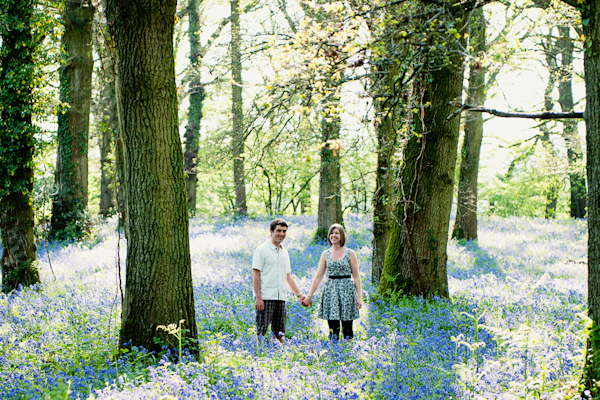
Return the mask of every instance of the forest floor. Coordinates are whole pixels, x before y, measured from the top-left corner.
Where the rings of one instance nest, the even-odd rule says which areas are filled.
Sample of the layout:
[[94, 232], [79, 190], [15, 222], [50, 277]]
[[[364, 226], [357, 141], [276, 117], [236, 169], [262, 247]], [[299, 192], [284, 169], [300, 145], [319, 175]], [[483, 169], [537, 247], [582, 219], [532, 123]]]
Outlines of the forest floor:
[[[329, 342], [324, 322], [316, 319], [317, 307], [303, 308], [290, 293], [285, 346], [255, 340], [251, 274], [252, 250], [269, 237], [269, 220], [191, 219], [190, 239], [196, 311], [201, 358], [197, 360], [188, 355], [179, 360], [177, 347], [156, 355], [132, 347], [116, 361], [120, 302], [118, 264], [124, 276], [126, 243], [117, 237], [115, 220], [97, 226], [88, 240], [63, 246], [39, 244], [38, 253], [42, 282], [37, 290], [27, 289], [8, 295], [0, 295], [0, 397], [4, 399], [64, 398], [133, 399], [533, 399], [576, 398], [583, 360], [587, 317], [587, 221], [480, 217], [478, 242], [448, 243], [449, 300], [399, 298], [388, 304], [373, 299], [377, 289], [370, 283], [371, 225], [367, 217], [347, 216], [347, 245], [357, 252], [366, 303], [356, 324], [354, 342]], [[289, 251], [294, 275], [305, 294], [309, 289], [320, 254], [328, 246], [311, 242], [316, 223], [315, 217], [289, 217], [291, 224], [284, 245]]]

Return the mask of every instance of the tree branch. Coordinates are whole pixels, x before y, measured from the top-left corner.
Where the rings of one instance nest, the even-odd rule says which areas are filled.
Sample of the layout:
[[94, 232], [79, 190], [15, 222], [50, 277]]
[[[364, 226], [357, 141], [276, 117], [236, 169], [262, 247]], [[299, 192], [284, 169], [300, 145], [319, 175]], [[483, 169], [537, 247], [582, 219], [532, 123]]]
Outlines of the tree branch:
[[464, 111], [478, 112], [482, 112], [494, 115], [494, 116], [506, 118], [516, 118], [539, 119], [547, 120], [560, 119], [584, 119], [584, 112], [553, 112], [549, 111], [543, 112], [508, 112], [491, 109], [480, 106], [467, 105], [456, 102], [451, 102], [448, 104], [458, 107], [458, 110], [447, 117], [447, 121], [455, 117]]
[[578, 7], [578, 1], [576, 0], [561, 0], [565, 3], [576, 8]]

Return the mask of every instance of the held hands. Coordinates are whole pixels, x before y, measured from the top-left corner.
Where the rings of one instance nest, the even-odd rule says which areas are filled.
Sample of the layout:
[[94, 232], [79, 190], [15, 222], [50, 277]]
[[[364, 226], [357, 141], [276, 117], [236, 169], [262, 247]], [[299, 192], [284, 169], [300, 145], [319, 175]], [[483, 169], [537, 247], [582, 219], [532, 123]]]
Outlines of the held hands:
[[305, 307], [312, 306], [312, 296], [308, 295], [310, 296], [305, 296], [302, 298], [301, 299], [301, 304]]

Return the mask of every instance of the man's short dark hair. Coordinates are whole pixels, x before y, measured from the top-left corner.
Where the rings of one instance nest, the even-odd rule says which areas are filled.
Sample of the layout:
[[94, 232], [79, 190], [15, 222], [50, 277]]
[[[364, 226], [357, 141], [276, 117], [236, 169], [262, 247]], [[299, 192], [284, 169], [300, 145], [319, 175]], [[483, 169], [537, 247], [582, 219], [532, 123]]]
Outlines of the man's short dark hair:
[[286, 227], [289, 227], [288, 222], [281, 218], [277, 218], [273, 220], [272, 221], [270, 225], [270, 231], [273, 232], [276, 228], [278, 225]]

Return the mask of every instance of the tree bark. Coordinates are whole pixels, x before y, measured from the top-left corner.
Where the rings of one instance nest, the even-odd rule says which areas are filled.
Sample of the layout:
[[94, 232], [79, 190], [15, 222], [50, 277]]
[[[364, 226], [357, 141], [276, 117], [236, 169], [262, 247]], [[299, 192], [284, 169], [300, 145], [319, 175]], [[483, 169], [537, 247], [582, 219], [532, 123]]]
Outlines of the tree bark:
[[125, 295], [119, 345], [136, 345], [158, 351], [161, 347], [152, 339], [157, 336], [167, 343], [172, 337], [156, 327], [160, 325], [175, 324], [184, 319], [182, 336], [191, 339], [197, 339], [189, 246], [187, 204], [181, 145], [178, 129], [177, 100], [174, 66], [173, 40], [176, 0], [123, 2], [116, 0], [108, 0], [106, 10], [111, 36], [116, 42], [118, 73], [117, 97], [122, 124], [120, 131], [124, 158], [125, 198], [127, 213], [126, 226], [128, 230]]
[[[461, 159], [459, 175], [456, 218], [451, 237], [458, 239], [477, 240], [477, 213], [478, 177], [480, 154], [483, 135], [483, 118], [481, 113], [467, 113], [464, 131], [464, 138], [461, 153]], [[468, 104], [484, 104], [486, 99], [486, 71], [479, 57], [487, 52], [486, 35], [486, 22], [482, 7], [473, 10], [471, 18], [471, 34], [472, 54], [475, 58], [470, 64], [467, 98]]]
[[[583, 155], [577, 127], [577, 121], [565, 120], [562, 123], [563, 128], [562, 135], [566, 143], [569, 168], [570, 194], [570, 216], [573, 218], [584, 218], [586, 214], [587, 198], [587, 192], [585, 179], [585, 175], [583, 171]], [[574, 105], [572, 88], [573, 62], [573, 55], [574, 47], [573, 40], [570, 36], [570, 27], [566, 26], [558, 26], [559, 36], [557, 45], [560, 50], [561, 58], [560, 78], [558, 87], [559, 97], [559, 103], [563, 112], [568, 112], [573, 111]]]
[[247, 214], [244, 162], [245, 142], [245, 130], [243, 118], [242, 75], [242, 68], [241, 49], [242, 41], [240, 27], [240, 17], [239, 0], [231, 0], [230, 4], [231, 14], [231, 55], [232, 77], [232, 138], [233, 160], [233, 170], [235, 190], [235, 212], [238, 214]]
[[188, 210], [190, 215], [194, 215], [196, 210], [197, 196], [197, 160], [199, 149], [199, 144], [200, 126], [203, 115], [202, 111], [205, 94], [205, 88], [201, 81], [200, 68], [202, 60], [201, 54], [202, 50], [200, 42], [200, 29], [199, 0], [188, 0], [188, 17], [189, 21], [188, 34], [190, 45], [190, 51], [189, 55], [191, 76], [190, 83], [188, 117], [188, 122], [185, 133], [184, 164], [186, 175], [186, 185]]
[[65, 106], [58, 112], [58, 144], [55, 177], [56, 194], [53, 200], [51, 224], [51, 236], [60, 239], [68, 239], [83, 235], [86, 231], [84, 214], [87, 207], [88, 195], [88, 157], [89, 119], [91, 103], [93, 62], [92, 53], [92, 23], [96, 9], [93, 3], [82, 0], [65, 2], [63, 16], [65, 30], [61, 40], [68, 58], [60, 73], [60, 100]]
[[33, 161], [35, 144], [32, 116], [34, 102], [33, 89], [35, 85], [34, 74], [35, 69], [34, 56], [37, 47], [32, 34], [31, 20], [36, 2], [28, 0], [6, 2], [2, 8], [3, 17], [20, 23], [17, 27], [2, 21], [0, 28], [2, 43], [2, 51], [0, 55], [0, 104], [2, 105], [0, 131], [0, 159], [2, 159], [0, 189], [0, 232], [2, 247], [0, 266], [2, 273], [2, 292], [9, 292], [20, 287], [40, 283], [34, 236], [34, 213], [31, 200], [34, 175], [34, 165]]
[[583, 377], [585, 390], [589, 390], [594, 398], [600, 393], [599, 388], [596, 382], [600, 381], [600, 215], [600, 0], [585, 0], [580, 5], [582, 24], [585, 37], [584, 48], [584, 62], [586, 93], [586, 109], [585, 113], [587, 153], [588, 211], [588, 298], [589, 316], [593, 322], [588, 343]]
[[[414, 128], [416, 133], [409, 137], [404, 154], [404, 160], [400, 174], [398, 197], [393, 216], [393, 222], [378, 293], [385, 297], [398, 293], [428, 296], [448, 297], [448, 286], [446, 264], [449, 221], [452, 203], [459, 131], [459, 118], [447, 119], [453, 110], [450, 102], [461, 98], [463, 77], [463, 60], [457, 45], [448, 44], [448, 61], [440, 60], [425, 61], [424, 65], [431, 65], [433, 69], [421, 72], [416, 82], [416, 91], [422, 99], [419, 109], [415, 110]], [[454, 20], [459, 36], [463, 38], [465, 15], [457, 15]]]
[[321, 119], [321, 124], [322, 144], [326, 145], [320, 150], [321, 160], [320, 169], [319, 192], [318, 215], [316, 238], [319, 240], [326, 238], [330, 226], [335, 223], [343, 224], [341, 192], [341, 173], [339, 157], [339, 152], [340, 148], [336, 145], [336, 141], [340, 138], [340, 117], [329, 114]]

